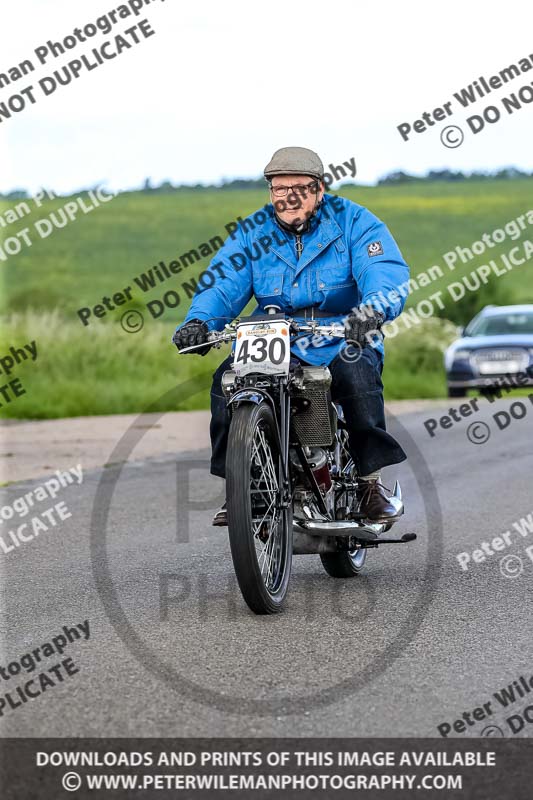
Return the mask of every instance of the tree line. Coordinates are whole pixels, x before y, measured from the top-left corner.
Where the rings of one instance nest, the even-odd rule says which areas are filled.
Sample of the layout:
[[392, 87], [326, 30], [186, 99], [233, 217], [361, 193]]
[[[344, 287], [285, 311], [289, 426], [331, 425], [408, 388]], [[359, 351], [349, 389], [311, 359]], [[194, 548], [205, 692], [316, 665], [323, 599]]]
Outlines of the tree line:
[[[399, 170], [391, 172], [378, 179], [377, 185], [399, 185], [409, 183], [417, 183], [441, 181], [446, 182], [492, 180], [513, 180], [533, 177], [533, 172], [529, 172], [513, 167], [506, 167], [495, 170], [465, 172], [446, 169], [427, 171], [425, 175], [416, 175]], [[220, 183], [214, 184], [174, 184], [170, 181], [166, 180], [157, 185], [153, 183], [150, 178], [146, 178], [141, 187], [120, 192], [120, 194], [139, 192], [147, 194], [167, 194], [183, 191], [202, 191], [215, 190], [226, 191], [263, 189], [265, 185], [264, 177], [250, 179], [244, 178], [223, 179]], [[10, 201], [26, 200], [31, 197], [30, 193], [24, 189], [18, 188], [6, 193], [0, 193], [0, 199]], [[342, 186], [361, 186], [353, 182], [344, 182]], [[81, 195], [86, 189], [75, 193]]]

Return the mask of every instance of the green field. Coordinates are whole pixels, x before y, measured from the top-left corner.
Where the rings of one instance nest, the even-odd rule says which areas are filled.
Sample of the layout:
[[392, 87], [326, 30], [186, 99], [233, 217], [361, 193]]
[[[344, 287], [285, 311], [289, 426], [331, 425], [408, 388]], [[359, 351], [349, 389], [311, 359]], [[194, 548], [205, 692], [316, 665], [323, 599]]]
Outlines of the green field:
[[[135, 193], [121, 195], [41, 240], [33, 225], [67, 203], [65, 198], [47, 202], [39, 209], [0, 229], [3, 240], [28, 227], [33, 244], [0, 262], [3, 287], [2, 327], [0, 357], [12, 347], [36, 340], [38, 360], [19, 364], [10, 376], [1, 375], [2, 383], [18, 377], [27, 393], [0, 408], [3, 417], [40, 418], [142, 411], [153, 404], [155, 409], [207, 407], [208, 392], [179, 392], [162, 399], [169, 390], [196, 375], [201, 388], [227, 350], [211, 352], [207, 357], [179, 356], [169, 342], [174, 326], [182, 320], [190, 302], [181, 286], [207, 268], [209, 257], [183, 268], [183, 272], [143, 294], [132, 279], [162, 260], [167, 263], [216, 236], [225, 237], [224, 225], [257, 209], [267, 201], [267, 194], [257, 191], [185, 190], [166, 195]], [[532, 237], [527, 229], [514, 241], [509, 239], [451, 272], [443, 261], [443, 254], [459, 245], [468, 248], [472, 242], [526, 213], [533, 205], [533, 179], [499, 181], [418, 183], [396, 186], [346, 188], [340, 193], [371, 209], [389, 225], [411, 267], [412, 278], [438, 264], [445, 274], [411, 295], [407, 307], [415, 308], [421, 300], [441, 290], [447, 307], [438, 314], [460, 325], [487, 303], [533, 302], [530, 261], [499, 278], [491, 277], [487, 285], [455, 305], [447, 296], [447, 285]], [[385, 381], [387, 399], [445, 396], [442, 350], [454, 337], [454, 327], [442, 320], [430, 319], [422, 326], [403, 331], [387, 342]], [[77, 315], [78, 308], [95, 306], [105, 295], [110, 296], [131, 285], [132, 301], [83, 327]], [[182, 302], [155, 321], [146, 310], [146, 303], [159, 299], [170, 289], [178, 290]], [[125, 309], [136, 308], [145, 315], [144, 327], [138, 333], [126, 333], [118, 323]], [[16, 203], [1, 202], [1, 215]]]

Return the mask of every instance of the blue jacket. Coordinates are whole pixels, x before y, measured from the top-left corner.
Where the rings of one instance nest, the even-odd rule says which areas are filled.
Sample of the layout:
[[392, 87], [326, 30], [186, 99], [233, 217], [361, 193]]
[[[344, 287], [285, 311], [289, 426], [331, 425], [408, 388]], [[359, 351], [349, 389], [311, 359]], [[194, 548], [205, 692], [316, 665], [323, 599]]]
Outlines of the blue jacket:
[[[318, 320], [323, 324], [333, 321], [339, 322], [355, 307], [369, 303], [384, 313], [388, 322], [395, 319], [404, 307], [409, 270], [396, 243], [384, 223], [364, 207], [342, 197], [325, 194], [317, 214], [311, 219], [309, 230], [301, 235], [302, 251], [299, 259], [296, 250], [296, 237], [278, 225], [272, 204], [242, 220], [211, 262], [200, 283], [184, 322], [196, 318], [206, 321], [210, 330], [219, 330], [240, 314], [253, 295], [259, 304], [253, 313], [263, 313], [266, 304], [275, 304], [294, 318], [304, 318], [297, 310], [314, 305], [324, 311], [331, 312], [331, 317]], [[293, 342], [292, 351], [305, 361], [312, 364], [329, 364], [345, 344], [344, 339], [313, 340], [310, 336]], [[376, 348], [384, 353], [381, 341]]]

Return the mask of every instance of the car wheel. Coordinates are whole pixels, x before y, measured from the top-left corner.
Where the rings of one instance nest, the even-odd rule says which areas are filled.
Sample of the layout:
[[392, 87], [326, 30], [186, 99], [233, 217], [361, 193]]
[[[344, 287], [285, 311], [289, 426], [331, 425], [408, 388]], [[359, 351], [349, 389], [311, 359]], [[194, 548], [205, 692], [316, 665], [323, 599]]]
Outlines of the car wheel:
[[448, 386], [448, 397], [453, 398], [462, 398], [466, 397], [467, 393], [466, 389], [453, 387]]

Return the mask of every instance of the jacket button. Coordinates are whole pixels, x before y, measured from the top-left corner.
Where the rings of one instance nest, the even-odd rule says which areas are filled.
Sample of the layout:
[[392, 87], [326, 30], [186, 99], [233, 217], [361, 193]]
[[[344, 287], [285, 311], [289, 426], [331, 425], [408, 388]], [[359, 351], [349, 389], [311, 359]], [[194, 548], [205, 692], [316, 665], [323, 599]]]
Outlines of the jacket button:
[[318, 248], [321, 248], [322, 246], [321, 242], [320, 244], [319, 242], [317, 245]]
[[297, 288], [298, 287], [298, 283], [296, 282], [294, 282], [293, 285], [294, 288]]
[[278, 293], [279, 292], [279, 288], [276, 287], [274, 290], [274, 293]]
[[322, 281], [319, 285], [319, 288], [324, 288], [325, 286], [325, 285]]

